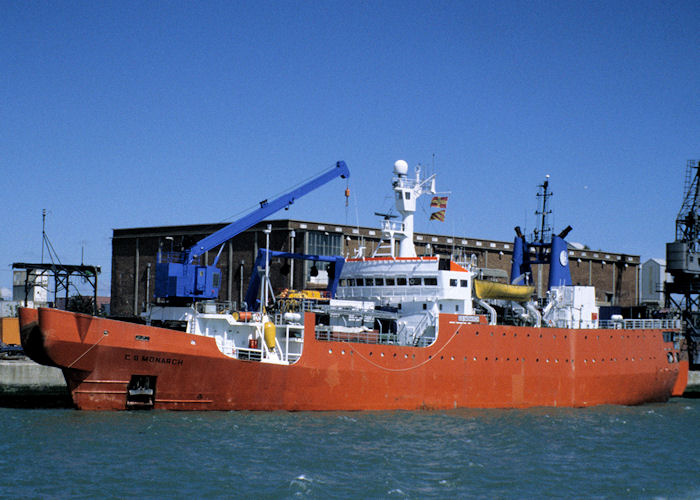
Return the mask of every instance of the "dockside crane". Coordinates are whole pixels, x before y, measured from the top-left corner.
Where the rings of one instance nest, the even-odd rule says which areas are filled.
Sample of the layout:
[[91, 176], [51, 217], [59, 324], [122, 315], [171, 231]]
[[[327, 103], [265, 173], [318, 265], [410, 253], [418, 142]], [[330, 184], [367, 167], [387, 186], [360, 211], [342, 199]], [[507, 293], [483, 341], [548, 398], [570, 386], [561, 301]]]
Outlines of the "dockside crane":
[[[180, 303], [214, 299], [218, 297], [221, 280], [221, 272], [217, 267], [223, 244], [242, 232], [282, 209], [288, 208], [296, 200], [338, 177], [347, 178], [350, 173], [345, 161], [338, 161], [335, 166], [298, 187], [270, 201], [266, 200], [260, 201], [257, 209], [199, 241], [181, 253], [168, 257], [166, 262], [156, 263], [155, 298], [170, 303]], [[200, 261], [201, 255], [222, 245], [212, 265]]]
[[675, 241], [666, 244], [666, 271], [672, 275], [672, 282], [665, 282], [665, 298], [667, 307], [675, 307], [680, 311], [683, 325], [683, 333], [687, 344], [690, 369], [700, 369], [700, 204], [700, 160], [688, 160], [686, 170], [683, 203], [676, 219], [676, 228]]

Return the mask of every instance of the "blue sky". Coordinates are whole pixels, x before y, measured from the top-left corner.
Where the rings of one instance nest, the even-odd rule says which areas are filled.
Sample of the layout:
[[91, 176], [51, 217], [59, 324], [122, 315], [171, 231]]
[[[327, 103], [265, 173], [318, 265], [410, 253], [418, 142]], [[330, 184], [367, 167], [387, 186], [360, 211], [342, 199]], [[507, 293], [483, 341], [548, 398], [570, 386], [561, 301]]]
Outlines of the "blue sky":
[[0, 0], [0, 166], [4, 209], [0, 225], [0, 287], [11, 287], [11, 262], [35, 262], [41, 258], [41, 209], [48, 209], [47, 232], [63, 263], [85, 262], [102, 266], [100, 294], [109, 294], [112, 228], [220, 222], [344, 159], [352, 171], [350, 208], [344, 205], [345, 181], [335, 181], [297, 202], [283, 217], [375, 226], [374, 211], [387, 211], [392, 205], [388, 190], [394, 160], [436, 168], [438, 189], [451, 191], [445, 223], [431, 222], [417, 215], [416, 230], [510, 241], [514, 224], [534, 228], [537, 184], [551, 174], [555, 231], [571, 223], [574, 229], [568, 239], [599, 249], [663, 258], [682, 200], [686, 160], [700, 158], [700, 5], [697, 1], [513, 2], [424, 1], [28, 2]]

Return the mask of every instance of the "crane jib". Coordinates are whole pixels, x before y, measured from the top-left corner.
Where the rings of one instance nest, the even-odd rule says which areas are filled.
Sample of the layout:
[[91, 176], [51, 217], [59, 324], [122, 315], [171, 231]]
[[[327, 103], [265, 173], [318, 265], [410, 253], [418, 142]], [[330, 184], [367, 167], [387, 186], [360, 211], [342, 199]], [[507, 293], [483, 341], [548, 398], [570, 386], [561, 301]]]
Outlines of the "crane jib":
[[156, 285], [155, 296], [160, 298], [209, 299], [217, 297], [220, 281], [220, 272], [216, 267], [218, 255], [213, 265], [198, 265], [194, 263], [198, 257], [222, 244], [276, 212], [293, 204], [295, 200], [324, 185], [337, 177], [346, 178], [351, 175], [345, 161], [338, 161], [334, 167], [315, 177], [296, 188], [270, 201], [266, 199], [260, 202], [259, 208], [199, 241], [185, 252], [181, 263], [157, 263], [156, 268]]

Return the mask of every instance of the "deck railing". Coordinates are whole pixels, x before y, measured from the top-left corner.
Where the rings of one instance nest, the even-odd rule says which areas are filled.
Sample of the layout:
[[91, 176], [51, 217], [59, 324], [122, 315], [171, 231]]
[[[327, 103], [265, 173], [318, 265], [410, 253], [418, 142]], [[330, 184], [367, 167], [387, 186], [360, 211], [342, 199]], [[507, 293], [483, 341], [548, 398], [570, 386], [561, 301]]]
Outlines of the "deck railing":
[[378, 344], [396, 344], [396, 334], [391, 332], [365, 331], [359, 331], [347, 332], [334, 330], [326, 328], [316, 329], [316, 339], [322, 341], [347, 342], [355, 343]]
[[599, 328], [612, 329], [680, 329], [681, 325], [680, 319], [624, 319], [620, 320], [603, 320], [599, 321]]

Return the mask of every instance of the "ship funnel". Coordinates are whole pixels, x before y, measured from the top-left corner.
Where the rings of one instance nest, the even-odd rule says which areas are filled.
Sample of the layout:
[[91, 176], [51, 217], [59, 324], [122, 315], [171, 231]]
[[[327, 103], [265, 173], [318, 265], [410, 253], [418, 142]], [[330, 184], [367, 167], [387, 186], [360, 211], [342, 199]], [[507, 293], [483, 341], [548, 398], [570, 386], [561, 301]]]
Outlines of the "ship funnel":
[[568, 259], [568, 247], [566, 242], [561, 236], [552, 236], [550, 256], [549, 285], [549, 290], [553, 287], [565, 285], [570, 287], [572, 284]]
[[525, 275], [531, 274], [531, 267], [529, 259], [529, 247], [523, 235], [519, 226], [515, 227], [516, 236], [514, 241], [510, 280], [511, 284], [516, 284], [521, 277]]

